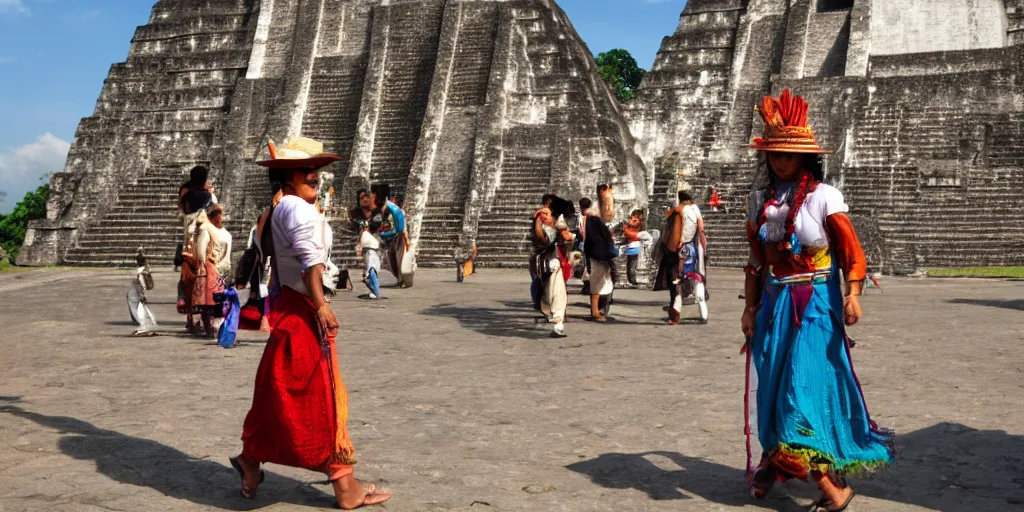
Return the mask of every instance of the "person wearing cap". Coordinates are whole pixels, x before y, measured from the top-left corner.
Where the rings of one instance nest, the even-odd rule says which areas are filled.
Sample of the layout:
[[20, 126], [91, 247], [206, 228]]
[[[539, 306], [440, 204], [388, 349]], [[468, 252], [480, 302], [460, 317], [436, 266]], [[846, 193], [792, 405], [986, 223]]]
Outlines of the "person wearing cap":
[[705, 324], [708, 320], [707, 297], [705, 286], [705, 257], [707, 244], [702, 217], [698, 206], [694, 204], [688, 185], [677, 193], [678, 205], [666, 213], [665, 234], [662, 246], [662, 255], [654, 287], [655, 291], [669, 290], [669, 325], [675, 325], [679, 323], [682, 310], [682, 298], [692, 294], [700, 316], [700, 321]]
[[324, 472], [333, 485], [338, 506], [349, 509], [382, 503], [390, 498], [390, 494], [359, 482], [354, 477], [355, 453], [347, 431], [348, 405], [347, 393], [339, 371], [335, 341], [339, 324], [324, 294], [323, 272], [330, 240], [324, 240], [323, 217], [315, 206], [319, 184], [318, 170], [341, 158], [323, 151], [323, 144], [301, 137], [279, 150], [270, 144], [271, 158], [258, 164], [268, 168], [270, 180], [281, 184], [283, 196], [271, 213], [263, 230], [261, 246], [272, 262], [270, 323], [271, 333], [257, 370], [252, 406], [245, 419], [242, 436], [243, 452], [229, 461], [241, 477], [241, 495], [251, 499], [264, 477], [261, 464], [274, 463]]
[[[776, 480], [813, 478], [823, 494], [811, 510], [830, 512], [845, 510], [855, 494], [843, 475], [888, 464], [892, 459], [892, 432], [878, 428], [870, 417], [851, 360], [846, 327], [856, 324], [862, 315], [859, 299], [866, 273], [866, 258], [847, 214], [848, 207], [840, 190], [823, 183], [822, 150], [807, 122], [808, 102], [785, 89], [780, 98], [764, 97], [758, 111], [765, 123], [764, 136], [754, 140], [750, 148], [762, 152], [763, 183], [749, 194], [747, 228], [750, 256], [746, 269], [745, 306], [740, 325], [747, 341], [743, 348], [747, 355], [747, 403], [748, 483], [754, 498], [764, 498]], [[751, 445], [755, 435], [763, 452], [757, 463]]]

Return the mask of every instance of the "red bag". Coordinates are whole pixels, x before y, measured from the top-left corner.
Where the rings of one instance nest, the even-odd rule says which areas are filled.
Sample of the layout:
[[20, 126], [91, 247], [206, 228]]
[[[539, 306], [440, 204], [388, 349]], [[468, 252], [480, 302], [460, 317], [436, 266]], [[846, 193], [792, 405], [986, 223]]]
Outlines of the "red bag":
[[240, 316], [238, 329], [243, 330], [249, 330], [256, 331], [260, 330], [263, 316], [257, 304], [252, 301], [248, 301], [239, 311]]

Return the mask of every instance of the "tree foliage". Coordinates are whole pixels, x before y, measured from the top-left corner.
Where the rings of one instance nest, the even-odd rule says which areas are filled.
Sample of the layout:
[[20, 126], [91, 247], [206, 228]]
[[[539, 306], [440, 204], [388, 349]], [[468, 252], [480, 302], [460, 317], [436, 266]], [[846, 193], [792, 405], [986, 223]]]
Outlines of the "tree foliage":
[[595, 59], [598, 67], [598, 71], [620, 101], [627, 101], [631, 99], [646, 74], [646, 70], [639, 67], [636, 61], [628, 51], [623, 49], [614, 49], [599, 54]]
[[29, 221], [44, 218], [46, 214], [46, 203], [49, 197], [49, 184], [43, 184], [34, 191], [28, 192], [20, 202], [16, 204], [12, 212], [8, 214], [0, 214], [0, 245], [12, 261], [16, 258], [18, 251], [24, 241]]

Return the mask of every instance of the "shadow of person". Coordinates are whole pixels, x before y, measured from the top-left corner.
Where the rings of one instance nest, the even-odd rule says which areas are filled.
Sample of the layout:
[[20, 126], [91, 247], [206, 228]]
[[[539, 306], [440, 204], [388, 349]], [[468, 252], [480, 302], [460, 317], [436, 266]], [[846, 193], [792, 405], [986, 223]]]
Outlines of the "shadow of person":
[[[999, 510], [1024, 507], [1024, 436], [1012, 435], [1002, 431], [981, 431], [960, 424], [941, 423], [927, 428], [896, 437], [897, 456], [892, 466], [874, 473], [852, 477], [851, 483], [858, 495], [946, 512], [970, 510]], [[653, 500], [689, 499], [688, 493], [722, 505], [732, 506], [757, 505], [778, 510], [804, 510], [794, 498], [809, 499], [817, 495], [814, 485], [797, 482], [777, 486], [766, 501], [756, 501], [748, 496], [745, 471], [672, 452], [654, 451], [634, 454], [610, 453], [566, 466], [570, 470], [586, 475], [596, 484], [613, 489], [636, 489], [644, 492]]]
[[462, 327], [488, 336], [505, 337], [514, 337], [531, 340], [539, 340], [549, 337], [550, 325], [546, 323], [539, 325], [541, 313], [536, 311], [528, 303], [508, 302], [501, 308], [488, 308], [476, 306], [461, 306], [453, 304], [444, 304], [433, 306], [423, 310], [422, 314], [430, 316], [444, 316], [456, 319]]
[[1024, 310], [1024, 299], [999, 300], [991, 299], [971, 299], [957, 298], [946, 301], [950, 303], [990, 307], [1006, 309], [1020, 310]]
[[325, 506], [334, 502], [334, 498], [302, 482], [286, 477], [268, 475], [255, 500], [246, 500], [239, 496], [240, 480], [236, 472], [229, 466], [208, 460], [198, 459], [169, 446], [150, 440], [99, 428], [85, 421], [65, 416], [51, 416], [28, 411], [14, 405], [1, 405], [0, 411], [57, 431], [61, 436], [57, 443], [61, 452], [76, 459], [94, 461], [98, 472], [118, 482], [151, 488], [165, 495], [204, 506], [235, 510], [248, 510], [268, 506], [276, 502], [313, 506]]
[[880, 471], [872, 478], [853, 482], [859, 494], [897, 502], [906, 503], [940, 511], [995, 510], [1024, 506], [1024, 436], [1009, 434], [1005, 431], [979, 430], [960, 424], [947, 422], [895, 437], [897, 455], [893, 465]]
[[[595, 459], [587, 460], [568, 465], [567, 469], [586, 475], [595, 483], [603, 487], [617, 489], [636, 489], [645, 493], [653, 500], [674, 500], [691, 499], [688, 494], [698, 496], [708, 501], [724, 505], [740, 507], [754, 503], [747, 490], [745, 471], [705, 460], [667, 451], [653, 451], [632, 454], [620, 453], [605, 453]], [[762, 501], [755, 504], [782, 510], [802, 510], [788, 498], [784, 498], [784, 502]]]

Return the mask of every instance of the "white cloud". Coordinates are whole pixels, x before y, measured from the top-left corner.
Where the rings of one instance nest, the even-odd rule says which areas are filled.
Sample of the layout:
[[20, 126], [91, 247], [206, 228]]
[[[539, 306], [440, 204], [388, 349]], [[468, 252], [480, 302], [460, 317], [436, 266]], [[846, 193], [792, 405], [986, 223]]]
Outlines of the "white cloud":
[[0, 14], [9, 13], [29, 13], [28, 8], [23, 4], [21, 0], [0, 0]]
[[15, 57], [11, 56], [0, 56], [0, 64], [5, 64], [14, 62], [16, 60]]
[[16, 203], [22, 199], [27, 192], [35, 189], [42, 183], [40, 178], [49, 173], [62, 171], [70, 145], [69, 143], [49, 133], [44, 133], [36, 141], [0, 152], [0, 191], [6, 192], [6, 196], [0, 204], [0, 212], [6, 213], [11, 211]]

